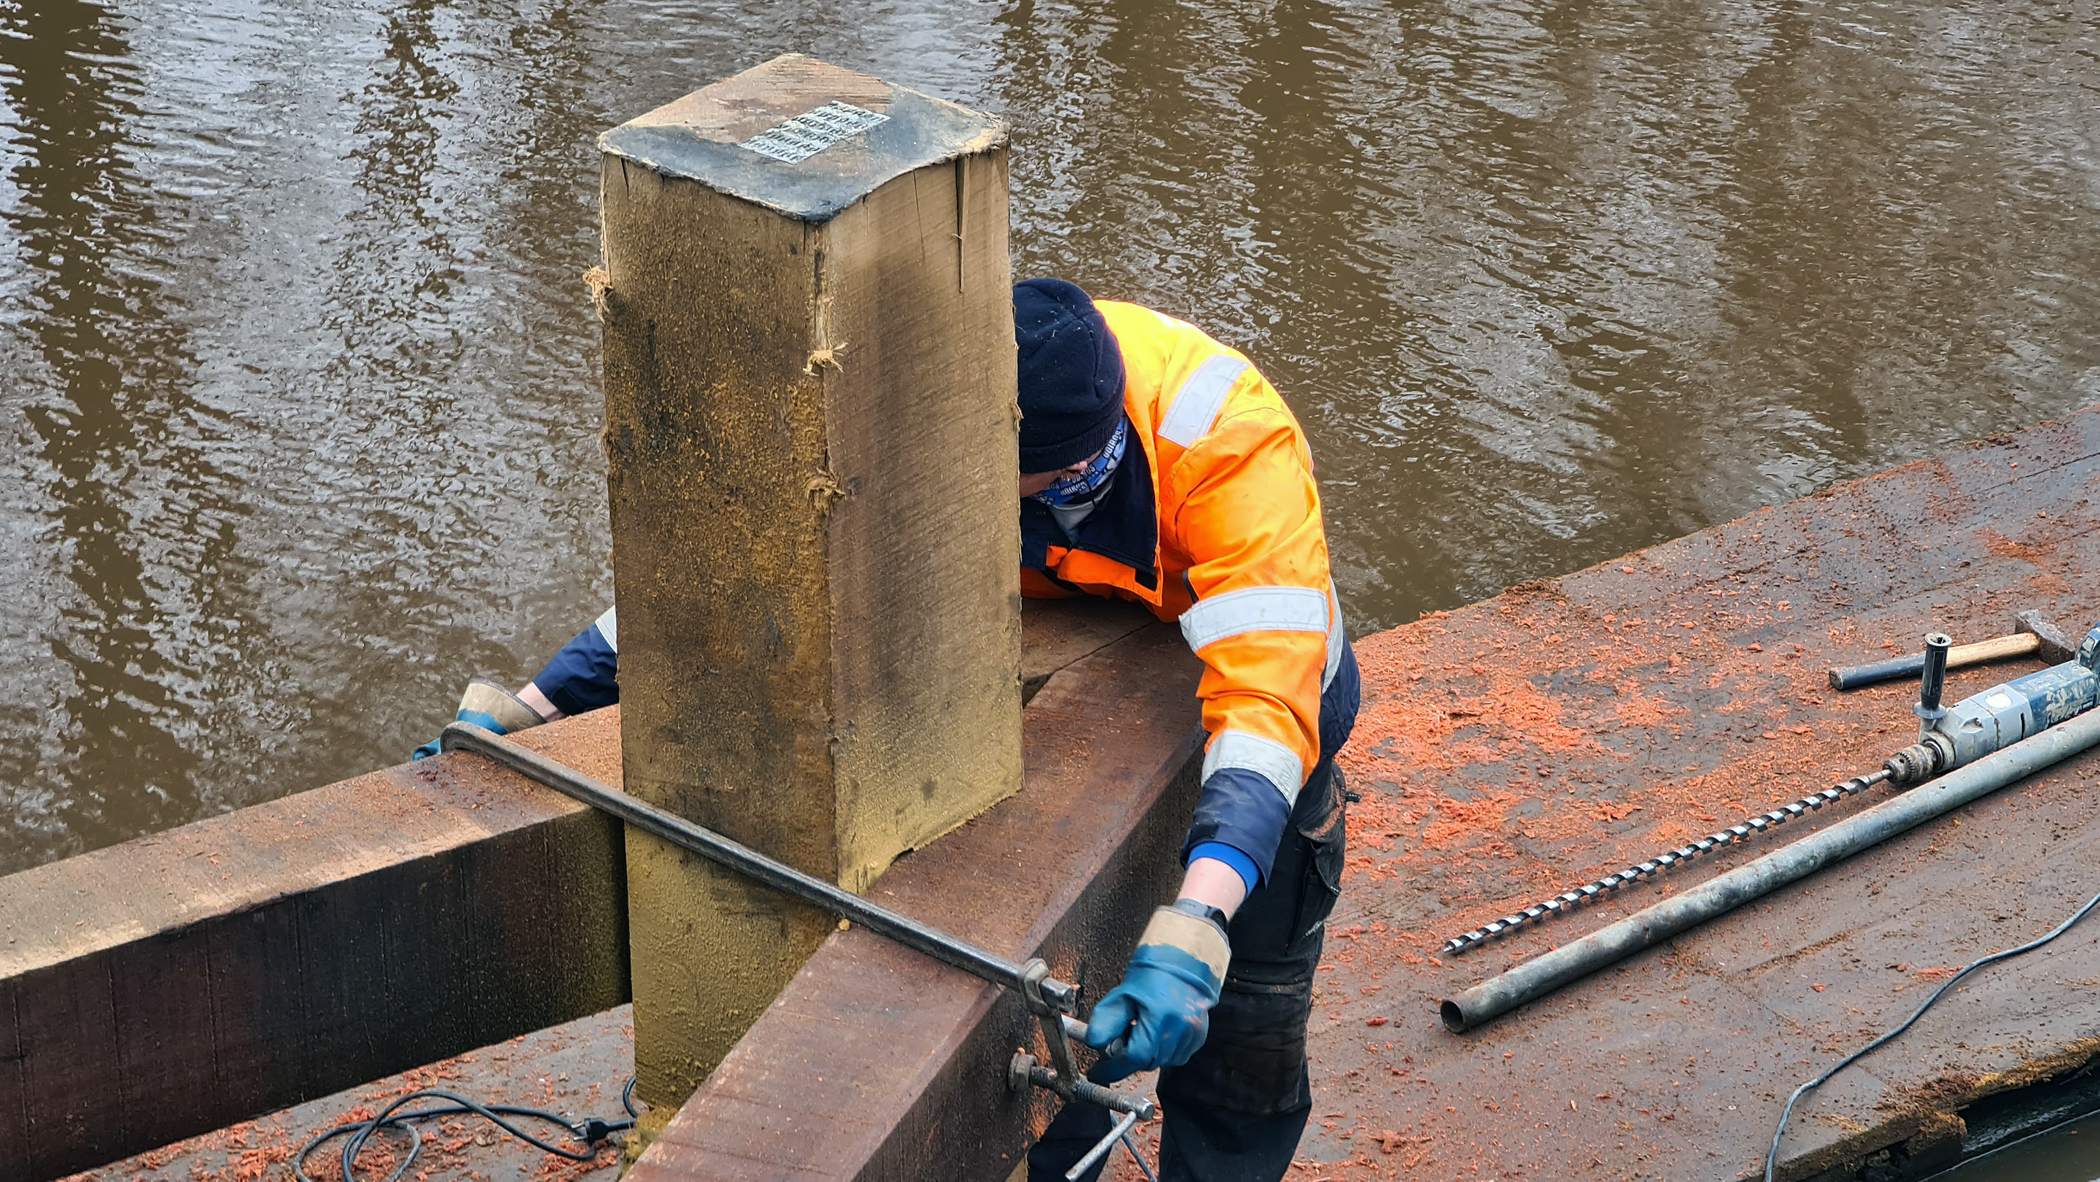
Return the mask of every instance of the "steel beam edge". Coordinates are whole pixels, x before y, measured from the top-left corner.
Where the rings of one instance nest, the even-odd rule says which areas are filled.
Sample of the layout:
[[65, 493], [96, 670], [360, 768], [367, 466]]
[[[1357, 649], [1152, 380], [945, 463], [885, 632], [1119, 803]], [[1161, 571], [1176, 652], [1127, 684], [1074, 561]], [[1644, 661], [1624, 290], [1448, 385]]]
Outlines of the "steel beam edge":
[[[856, 929], [833, 934], [629, 1171], [628, 1182], [689, 1180], [1004, 1178], [1053, 1111], [1046, 1093], [1010, 1093], [1006, 1069], [1015, 1050], [1042, 1043], [1020, 998]], [[1179, 874], [1178, 849], [1198, 787], [1201, 735], [1194, 692], [1201, 669], [1172, 627], [1156, 624], [1115, 641], [1050, 677], [1024, 713], [1024, 790], [887, 871], [870, 896], [897, 910], [1010, 956], [1041, 955], [1091, 1003], [1115, 984], [1154, 902], [1170, 897]]]

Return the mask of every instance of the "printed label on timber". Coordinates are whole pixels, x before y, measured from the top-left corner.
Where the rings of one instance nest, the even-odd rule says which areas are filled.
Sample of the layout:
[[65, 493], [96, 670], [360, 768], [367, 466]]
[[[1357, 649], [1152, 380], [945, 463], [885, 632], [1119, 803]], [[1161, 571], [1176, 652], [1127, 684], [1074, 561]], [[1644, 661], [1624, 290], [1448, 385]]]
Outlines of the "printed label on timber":
[[744, 142], [741, 146], [759, 154], [787, 163], [799, 163], [847, 139], [888, 121], [889, 116], [871, 111], [840, 101], [832, 102], [786, 121]]

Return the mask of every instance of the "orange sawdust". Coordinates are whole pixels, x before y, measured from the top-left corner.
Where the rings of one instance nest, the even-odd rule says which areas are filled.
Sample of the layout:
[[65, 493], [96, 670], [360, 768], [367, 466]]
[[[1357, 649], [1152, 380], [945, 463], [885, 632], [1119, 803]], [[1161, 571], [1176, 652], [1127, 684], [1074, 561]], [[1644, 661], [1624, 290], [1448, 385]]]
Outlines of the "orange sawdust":
[[[187, 1182], [292, 1182], [296, 1154], [314, 1135], [343, 1123], [370, 1120], [378, 1111], [411, 1092], [472, 1079], [466, 1067], [478, 1058], [470, 1052], [356, 1090], [356, 1102], [345, 1111], [318, 1118], [286, 1112], [208, 1132], [137, 1157], [72, 1176], [63, 1182], [172, 1182], [177, 1173], [162, 1173], [183, 1156], [192, 1160], [174, 1167]], [[485, 1179], [495, 1160], [489, 1147], [507, 1139], [478, 1122], [452, 1117], [422, 1124], [422, 1149], [406, 1179], [429, 1182], [446, 1179]], [[590, 1160], [580, 1162], [527, 1153], [529, 1165], [510, 1166], [532, 1182], [571, 1182], [618, 1166], [618, 1147], [610, 1143], [599, 1146]], [[383, 1134], [368, 1143], [357, 1159], [357, 1182], [385, 1179], [398, 1165], [409, 1141], [399, 1134]], [[304, 1165], [315, 1182], [341, 1182], [340, 1153], [343, 1143], [337, 1139], [311, 1154]], [[564, 1103], [551, 1076], [539, 1076], [518, 1100], [555, 1111], [573, 1108], [573, 1100]], [[603, 1089], [594, 1083], [590, 1089], [597, 1096]]]
[[2021, 541], [2010, 538], [1992, 528], [1986, 527], [1978, 532], [1987, 549], [1994, 555], [2022, 560], [2037, 564], [2054, 555], [2056, 545], [2052, 542]]
[[270, 1167], [289, 1162], [296, 1150], [287, 1142], [269, 1146], [244, 1150], [231, 1164], [233, 1182], [259, 1182], [273, 1172]]
[[1470, 696], [1420, 691], [1424, 657], [1397, 645], [1379, 644], [1386, 637], [1373, 637], [1359, 644], [1357, 651], [1368, 693], [1358, 717], [1356, 735], [1341, 756], [1346, 767], [1352, 762], [1366, 774], [1376, 774], [1376, 765], [1444, 770], [1508, 756], [1507, 743], [1546, 754], [1574, 751], [1595, 744], [1591, 734], [1567, 721], [1565, 703], [1546, 694], [1526, 674], [1531, 671], [1499, 659], [1494, 664], [1474, 663], [1475, 675], [1489, 681], [1483, 692]]
[[1423, 828], [1420, 838], [1421, 844], [1430, 849], [1445, 849], [1460, 840], [1484, 832], [1499, 831], [1503, 826], [1506, 814], [1520, 799], [1516, 794], [1504, 792], [1465, 801], [1446, 799], [1436, 802], [1438, 818]]
[[1668, 705], [1660, 699], [1643, 693], [1638, 682], [1626, 681], [1616, 685], [1620, 699], [1614, 708], [1614, 716], [1621, 727], [1650, 727], [1667, 724], [1668, 719], [1689, 713], [1687, 709]]
[[[1444, 939], [1872, 768], [1914, 734], [1914, 683], [1840, 695], [1827, 686], [1826, 669], [1911, 649], [1924, 630], [1950, 631], [1963, 640], [2002, 632], [2002, 617], [2054, 585], [2024, 563], [2053, 543], [2068, 581], [2072, 539], [2039, 535], [2021, 514], [1986, 557], [1972, 530], [1959, 547], [1962, 587], [1926, 587], [1912, 541], [1881, 517], [1831, 521], [1829, 504], [1808, 515], [1769, 513], [1615, 564], [1632, 581], [1590, 571], [1358, 641], [1367, 703], [1341, 763], [1362, 799], [1351, 806], [1343, 893], [1318, 975], [1311, 1035], [1316, 1120], [1288, 1177], [1337, 1181], [1399, 1177], [1654, 1176], [1657, 1163], [1701, 1158], [1714, 1136], [1705, 1078], [1759, 1104], [1796, 1066], [1783, 1054], [1767, 1064], [1718, 1032], [1735, 1019], [1690, 989], [1724, 967], [1687, 952], [1620, 966], [1461, 1038], [1439, 1030], [1435, 1003], [1508, 967], [1888, 797], [1878, 789], [1518, 932], [1465, 956], [1443, 956]], [[1749, 932], [1747, 974], [1779, 955], [1799, 913], [1783, 904], [1751, 909], [1732, 922]], [[1960, 698], [2025, 669], [1981, 668], [1953, 675], [1948, 693]], [[1637, 1038], [1642, 1021], [1685, 1024], [1665, 1056]], [[1836, 996], [1779, 971], [1774, 983], [1829, 1007]], [[1755, 1168], [1737, 1144], [1712, 1171], [1731, 1175]]]
[[1589, 816], [1593, 819], [1607, 822], [1620, 820], [1640, 810], [1642, 806], [1622, 802], [1604, 801], [1598, 803], [1589, 810]]
[[[1350, 806], [1343, 890], [1387, 891], [1386, 882], [1414, 883], [1422, 894], [1388, 897], [1420, 900], [1424, 931], [1331, 941], [1329, 959], [1369, 971], [1434, 962], [1443, 938], [1771, 808], [1831, 782], [1826, 766], [1837, 755], [1830, 728], [1802, 725], [1824, 713], [1824, 666], [1797, 640], [1747, 639], [1745, 632], [1794, 618], [1792, 599], [1721, 584], [1617, 613], [1586, 608], [1563, 595], [1484, 604], [1357, 641], [1366, 695], [1354, 736], [1336, 758], [1360, 799]], [[1683, 746], [1696, 730], [1702, 759], [1659, 753]], [[1880, 740], [1847, 731], [1854, 744]]]

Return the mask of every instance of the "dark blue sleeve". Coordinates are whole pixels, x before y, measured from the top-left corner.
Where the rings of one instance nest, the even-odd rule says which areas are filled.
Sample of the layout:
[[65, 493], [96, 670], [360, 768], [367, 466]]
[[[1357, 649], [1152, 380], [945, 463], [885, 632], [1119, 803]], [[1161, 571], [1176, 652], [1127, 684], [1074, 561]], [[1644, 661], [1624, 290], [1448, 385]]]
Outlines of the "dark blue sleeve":
[[1267, 879], [1290, 817], [1291, 808], [1278, 788], [1262, 775], [1246, 768], [1220, 768], [1204, 781], [1183, 848], [1183, 861], [1187, 861], [1197, 846], [1212, 842], [1232, 847], [1248, 857], [1261, 880]]
[[533, 681], [550, 702], [567, 715], [581, 714], [618, 702], [617, 667], [617, 621], [614, 609], [608, 609], [599, 619], [576, 636], [555, 655]]
[[[1213, 856], [1233, 867], [1246, 879], [1251, 868], [1259, 877], [1249, 880], [1250, 891], [1268, 876], [1292, 813], [1280, 790], [1263, 775], [1250, 769], [1229, 767], [1217, 770], [1204, 782], [1182, 853], [1184, 864], [1198, 856]], [[1323, 756], [1330, 759], [1349, 739], [1361, 702], [1361, 676], [1352, 648], [1344, 650], [1343, 659], [1322, 695], [1321, 734]], [[1204, 845], [1220, 846], [1245, 858], [1245, 865], [1224, 851], [1200, 851]]]

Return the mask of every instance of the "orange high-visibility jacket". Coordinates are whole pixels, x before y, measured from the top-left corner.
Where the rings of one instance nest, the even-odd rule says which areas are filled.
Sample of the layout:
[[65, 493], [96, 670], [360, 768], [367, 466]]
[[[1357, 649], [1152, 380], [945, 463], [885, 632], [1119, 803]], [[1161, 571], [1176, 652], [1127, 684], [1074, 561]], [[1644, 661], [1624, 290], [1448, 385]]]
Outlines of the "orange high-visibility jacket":
[[1245, 852], [1265, 879], [1297, 795], [1320, 757], [1321, 697], [1342, 663], [1348, 640], [1333, 585], [1311, 458], [1299, 424], [1273, 387], [1246, 358], [1186, 323], [1129, 303], [1095, 301], [1121, 349], [1126, 376], [1125, 403], [1133, 443], [1093, 512], [1068, 535], [1041, 503], [1023, 501], [1023, 591], [1048, 598], [1078, 592], [1135, 599], [1180, 629], [1206, 667], [1198, 689], [1208, 741], [1203, 769], [1205, 792], [1183, 853], [1206, 841], [1219, 841]]

